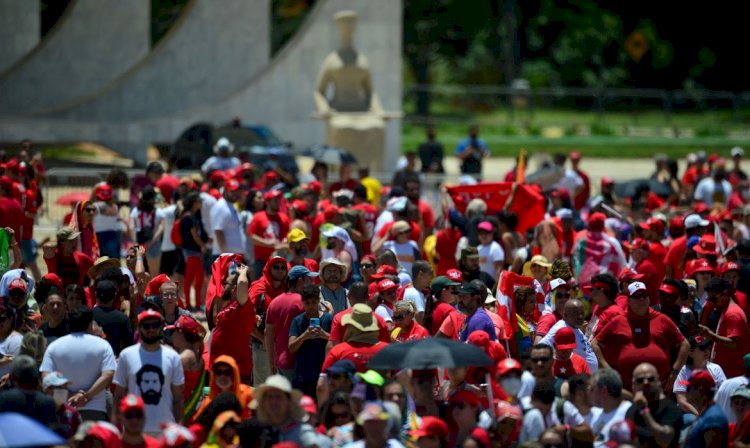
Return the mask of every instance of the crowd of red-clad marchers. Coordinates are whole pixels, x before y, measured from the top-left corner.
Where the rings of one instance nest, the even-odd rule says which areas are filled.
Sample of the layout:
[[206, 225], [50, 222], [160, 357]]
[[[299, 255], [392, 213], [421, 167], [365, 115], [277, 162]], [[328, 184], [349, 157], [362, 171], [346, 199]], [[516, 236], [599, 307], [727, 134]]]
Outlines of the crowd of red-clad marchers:
[[[653, 176], [619, 197], [617, 180], [607, 178], [592, 186], [577, 152], [554, 157], [555, 180], [548, 185], [526, 184], [522, 162], [496, 188], [510, 188], [500, 205], [483, 193], [488, 185], [467, 176], [452, 190], [425, 183], [412, 154], [401, 164], [390, 185], [384, 186], [364, 168], [341, 165], [337, 182], [328, 182], [328, 165], [318, 162], [307, 176], [253, 165], [233, 157], [231, 143], [222, 138], [199, 174], [178, 179], [156, 162], [132, 179], [116, 169], [92, 188], [90, 198], [73, 204], [54, 240], [35, 244], [34, 231], [46, 171], [29, 143], [0, 164], [0, 413], [19, 413], [44, 425], [55, 445], [91, 447], [422, 447], [750, 447], [750, 302], [750, 196], [740, 148], [731, 149], [729, 164], [717, 155], [691, 154], [682, 178], [675, 161], [657, 155]], [[528, 228], [519, 228], [531, 209], [544, 211]], [[473, 345], [483, 361], [466, 361], [466, 344]], [[424, 193], [439, 196], [438, 207], [424, 201]], [[427, 344], [435, 337], [459, 343]], [[44, 276], [36, 263], [40, 257], [47, 268]], [[411, 351], [399, 351], [400, 344], [413, 344]]]

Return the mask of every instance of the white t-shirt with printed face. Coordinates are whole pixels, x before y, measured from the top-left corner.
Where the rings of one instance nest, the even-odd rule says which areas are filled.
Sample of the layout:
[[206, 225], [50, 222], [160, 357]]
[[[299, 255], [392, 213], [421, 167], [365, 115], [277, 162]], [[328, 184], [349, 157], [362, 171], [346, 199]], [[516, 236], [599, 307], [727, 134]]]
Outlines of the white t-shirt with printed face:
[[[47, 347], [40, 369], [41, 373], [59, 371], [71, 382], [68, 387], [68, 391], [75, 392], [82, 390], [86, 391], [91, 387], [104, 371], [114, 371], [116, 367], [116, 360], [110, 344], [103, 338], [84, 333], [77, 332], [58, 338]], [[103, 391], [91, 398], [81, 409], [106, 412], [106, 401], [105, 392]]]
[[[223, 233], [227, 250], [224, 252], [233, 253], [237, 253], [245, 255], [245, 232], [241, 230], [239, 215], [233, 205], [228, 203], [225, 198], [221, 198], [211, 209], [210, 217], [213, 233], [220, 229]], [[214, 235], [214, 242], [212, 250], [213, 255], [220, 255], [222, 252], [218, 244]]]
[[148, 433], [160, 433], [162, 424], [174, 422], [172, 386], [184, 385], [184, 371], [179, 355], [171, 348], [163, 345], [159, 350], [151, 352], [143, 349], [141, 343], [126, 348], [121, 353], [113, 381], [117, 386], [125, 387], [128, 392], [141, 396], [145, 403], [145, 410], [146, 422], [144, 431]]
[[494, 263], [499, 261], [502, 262], [505, 260], [505, 256], [504, 251], [500, 245], [495, 241], [491, 241], [489, 245], [480, 245], [477, 247], [479, 259], [480, 270], [486, 273], [496, 280], [497, 274]]

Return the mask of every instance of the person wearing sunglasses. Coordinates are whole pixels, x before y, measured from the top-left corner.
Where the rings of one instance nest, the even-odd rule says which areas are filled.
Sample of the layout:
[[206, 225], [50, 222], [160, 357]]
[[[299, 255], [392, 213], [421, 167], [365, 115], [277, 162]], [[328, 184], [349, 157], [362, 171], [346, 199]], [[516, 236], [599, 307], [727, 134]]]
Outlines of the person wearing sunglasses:
[[641, 446], [657, 446], [674, 448], [678, 446], [680, 433], [683, 427], [683, 414], [675, 402], [665, 396], [658, 370], [653, 364], [645, 362], [637, 365], [629, 376], [632, 380], [633, 403], [627, 413], [626, 417], [634, 422], [637, 429]]
[[180, 355], [171, 348], [162, 346], [164, 330], [164, 320], [161, 314], [153, 310], [147, 310], [138, 314], [138, 333], [140, 337], [140, 343], [125, 348], [120, 354], [113, 382], [116, 386], [113, 402], [118, 403], [129, 393], [139, 395], [145, 402], [145, 432], [155, 436], [160, 433], [162, 424], [182, 421], [184, 411], [184, 400], [183, 391], [185, 378]]
[[123, 397], [119, 404], [120, 417], [119, 421], [122, 428], [121, 439], [121, 446], [124, 448], [151, 447], [159, 445], [157, 439], [144, 433], [145, 421], [145, 404], [143, 400], [140, 396], [133, 394], [129, 394]]
[[394, 307], [393, 320], [395, 327], [391, 334], [393, 342], [405, 342], [430, 337], [429, 332], [414, 319], [416, 310], [414, 302], [403, 300], [396, 303]]

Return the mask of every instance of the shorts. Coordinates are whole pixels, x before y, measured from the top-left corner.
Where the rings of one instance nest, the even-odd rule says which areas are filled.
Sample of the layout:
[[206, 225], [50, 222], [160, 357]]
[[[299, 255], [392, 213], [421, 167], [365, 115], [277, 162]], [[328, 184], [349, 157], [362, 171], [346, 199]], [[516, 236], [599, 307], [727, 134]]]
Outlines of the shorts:
[[22, 263], [27, 264], [33, 263], [36, 259], [37, 253], [37, 245], [36, 241], [32, 239], [33, 240], [21, 240]]

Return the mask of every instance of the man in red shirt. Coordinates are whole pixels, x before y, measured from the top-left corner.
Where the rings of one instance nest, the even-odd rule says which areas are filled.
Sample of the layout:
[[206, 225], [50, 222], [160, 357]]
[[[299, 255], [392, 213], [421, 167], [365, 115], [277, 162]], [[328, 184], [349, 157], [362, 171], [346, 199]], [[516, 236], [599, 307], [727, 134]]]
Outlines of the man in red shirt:
[[406, 196], [412, 204], [418, 207], [419, 213], [421, 218], [421, 222], [423, 230], [422, 235], [431, 235], [433, 232], [435, 224], [435, 218], [431, 206], [426, 202], [420, 199], [421, 195], [421, 182], [416, 178], [410, 178], [405, 183]]
[[588, 175], [585, 171], [581, 170], [579, 166], [581, 158], [581, 153], [578, 151], [574, 151], [569, 154], [569, 157], [571, 162], [572, 170], [583, 180], [583, 186], [573, 199], [573, 205], [575, 209], [580, 210], [586, 205], [590, 195], [590, 180]]
[[[330, 352], [333, 347], [344, 339], [344, 327], [341, 322], [344, 316], [351, 314], [356, 304], [367, 304], [368, 296], [368, 288], [366, 284], [361, 282], [354, 282], [349, 290], [347, 298], [352, 307], [344, 310], [334, 315], [331, 330], [326, 348], [326, 353]], [[373, 313], [378, 325], [378, 339], [383, 342], [388, 343], [392, 340], [387, 323], [383, 317]]]
[[145, 404], [142, 398], [138, 395], [132, 394], [128, 394], [120, 400], [119, 407], [119, 416], [120, 424], [122, 428], [121, 443], [121, 448], [157, 448], [161, 446], [158, 440], [144, 433], [145, 423]]
[[254, 278], [260, 278], [266, 262], [272, 255], [275, 250], [284, 248], [287, 246], [281, 241], [289, 232], [290, 221], [288, 215], [280, 212], [280, 202], [281, 192], [276, 190], [272, 190], [264, 193], [265, 210], [259, 212], [254, 215], [248, 229], [248, 233], [254, 245]]
[[212, 303], [212, 306], [219, 310], [216, 315], [214, 328], [210, 340], [210, 363], [219, 356], [223, 355], [232, 356], [239, 366], [242, 382], [249, 385], [252, 377], [253, 369], [253, 358], [250, 345], [250, 338], [256, 325], [256, 313], [254, 304], [249, 301], [249, 282], [247, 274], [248, 267], [244, 265], [239, 265], [236, 270], [230, 270], [224, 280], [224, 290], [221, 296], [217, 296]]
[[[689, 344], [669, 317], [656, 311], [649, 307], [649, 296], [645, 285], [641, 282], [632, 282], [629, 287], [628, 309], [625, 314], [616, 316], [603, 328], [599, 331], [591, 342], [593, 350], [599, 362], [599, 368], [611, 367], [620, 372], [623, 377], [623, 384], [632, 384], [632, 373], [637, 365], [646, 362], [655, 365], [661, 380], [670, 388], [680, 370], [687, 360]], [[670, 350], [678, 350], [676, 359], [670, 367]]]
[[294, 266], [289, 270], [287, 278], [287, 292], [279, 295], [272, 300], [268, 307], [265, 322], [266, 326], [264, 335], [269, 364], [272, 374], [281, 374], [291, 381], [295, 381], [295, 358], [289, 349], [289, 333], [293, 319], [304, 311], [301, 294], [302, 288], [312, 283], [314, 277], [318, 276], [318, 272], [310, 272], [305, 266]]
[[707, 300], [713, 306], [711, 311], [704, 309], [702, 324], [698, 326], [700, 334], [714, 342], [712, 357], [713, 362], [720, 365], [728, 378], [739, 376], [744, 374], [743, 366], [738, 361], [739, 357], [750, 352], [750, 336], [748, 332], [746, 315], [733, 299], [733, 288], [728, 280], [714, 277], [706, 284]]
[[641, 229], [643, 230], [643, 238], [649, 242], [649, 261], [656, 267], [659, 278], [663, 279], [666, 273], [663, 261], [664, 261], [667, 252], [661, 241], [664, 236], [665, 226], [664, 222], [656, 218], [652, 218], [647, 221], [640, 224]]
[[552, 367], [554, 376], [558, 378], [567, 379], [573, 375], [582, 373], [591, 374], [590, 367], [584, 358], [573, 352], [577, 345], [576, 337], [572, 327], [563, 327], [556, 332], [554, 338], [555, 349], [553, 367]]
[[90, 257], [77, 249], [77, 243], [80, 233], [68, 227], [59, 230], [56, 235], [57, 243], [47, 242], [43, 247], [43, 255], [48, 271], [55, 273], [61, 278], [64, 288], [71, 284], [84, 285], [88, 283], [83, 282], [89, 270], [95, 262]]
[[684, 220], [685, 235], [675, 238], [670, 246], [664, 259], [665, 273], [667, 278], [681, 279], [684, 275], [684, 258], [687, 247], [687, 240], [694, 235], [702, 235], [710, 221], [704, 220], [699, 214], [690, 214]]
[[11, 178], [4, 175], [0, 177], [0, 228], [10, 227], [14, 231], [17, 238], [20, 242], [22, 236], [21, 229], [23, 222], [24, 212], [19, 202], [13, 199], [12, 195], [13, 191], [13, 182]]
[[379, 213], [376, 207], [367, 200], [367, 189], [363, 185], [359, 184], [353, 189], [353, 204], [352, 209], [361, 212], [364, 219], [366, 240], [361, 243], [362, 245], [363, 253], [366, 255], [371, 253], [371, 245], [374, 232], [375, 226]]
[[634, 269], [639, 274], [643, 275], [642, 282], [646, 285], [650, 299], [650, 306], [658, 305], [658, 292], [662, 279], [659, 275], [658, 270], [654, 264], [649, 259], [650, 243], [644, 239], [638, 238], [630, 244], [630, 251], [631, 257], [635, 263]]
[[616, 305], [616, 299], [618, 292], [618, 281], [611, 273], [603, 273], [594, 276], [590, 285], [583, 287], [584, 291], [590, 298], [595, 307], [585, 333], [588, 339], [590, 340], [616, 316], [624, 313], [623, 309]]
[[337, 361], [344, 359], [348, 359], [354, 363], [358, 372], [364, 373], [367, 369], [367, 364], [371, 358], [387, 345], [379, 340], [379, 330], [378, 323], [371, 308], [363, 304], [358, 304], [352, 307], [352, 312], [342, 317], [341, 323], [344, 327], [344, 341], [336, 345], [328, 352], [322, 368], [324, 372]]

